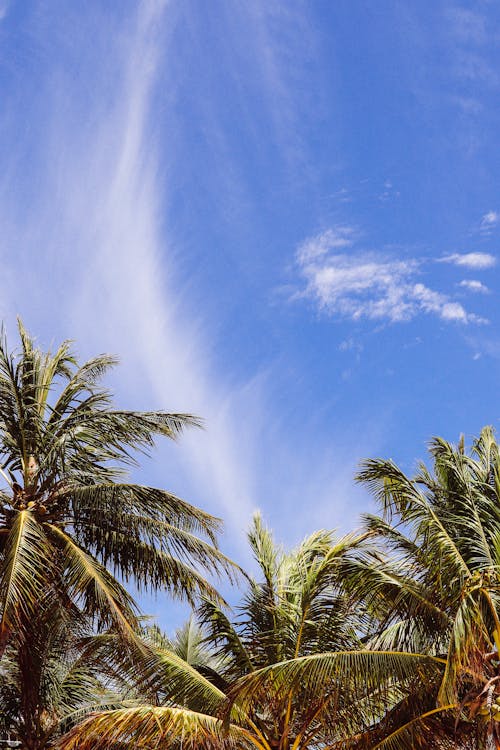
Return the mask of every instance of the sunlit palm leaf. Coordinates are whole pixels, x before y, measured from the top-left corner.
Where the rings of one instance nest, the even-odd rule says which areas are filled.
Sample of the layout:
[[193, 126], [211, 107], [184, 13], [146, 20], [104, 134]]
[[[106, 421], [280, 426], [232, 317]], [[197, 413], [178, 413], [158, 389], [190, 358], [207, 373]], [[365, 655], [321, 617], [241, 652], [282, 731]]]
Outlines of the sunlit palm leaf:
[[0, 562], [0, 599], [1, 605], [0, 640], [10, 630], [15, 629], [22, 632], [26, 623], [33, 615], [43, 597], [47, 580], [50, 576], [53, 562], [49, 543], [43, 529], [29, 510], [23, 510], [18, 512], [6, 539]]
[[288, 694], [292, 688], [306, 690], [311, 696], [326, 690], [353, 695], [358, 691], [364, 693], [379, 689], [381, 685], [413, 678], [418, 674], [421, 680], [430, 680], [442, 671], [446, 660], [421, 654], [398, 652], [366, 651], [348, 651], [334, 653], [320, 653], [270, 665], [255, 671], [237, 681], [229, 692], [230, 704], [234, 703], [239, 707], [246, 711], [251, 704], [256, 693], [268, 690], [279, 697]]
[[89, 718], [62, 740], [60, 747], [64, 750], [111, 750], [115, 748], [131, 747], [145, 749], [189, 748], [203, 750], [218, 750], [222, 748], [236, 748], [255, 747], [254, 743], [250, 742], [249, 732], [237, 726], [231, 725], [226, 729], [222, 726], [222, 722], [214, 717], [180, 708], [168, 707], [142, 707], [116, 710]]

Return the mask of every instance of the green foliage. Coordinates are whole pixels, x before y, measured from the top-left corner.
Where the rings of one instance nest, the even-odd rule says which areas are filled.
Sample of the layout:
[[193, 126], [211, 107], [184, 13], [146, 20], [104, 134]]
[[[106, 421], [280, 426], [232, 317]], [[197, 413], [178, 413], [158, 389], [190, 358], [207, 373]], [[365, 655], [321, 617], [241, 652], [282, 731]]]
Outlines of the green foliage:
[[366, 533], [336, 541], [327, 531], [312, 535], [290, 555], [278, 547], [257, 517], [248, 537], [261, 574], [258, 580], [252, 580], [234, 618], [217, 602], [205, 597], [197, 612], [201, 628], [196, 644], [209, 647], [209, 659], [219, 659], [217, 666], [202, 666], [207, 654], [179, 661], [170, 644], [150, 661], [150, 669], [135, 681], [138, 695], [145, 684], [165, 712], [163, 718], [145, 703], [140, 710], [102, 714], [71, 733], [69, 747], [102, 747], [107, 740], [147, 748], [175, 745], [182, 737], [171, 718], [163, 725], [171, 710], [179, 709], [190, 728], [186, 736], [193, 747], [206, 748], [248, 744], [260, 750], [302, 750], [319, 747], [335, 750], [475, 749], [500, 747], [500, 627], [498, 613], [500, 554], [499, 450], [491, 430], [486, 428], [467, 455], [462, 442], [455, 447], [438, 438], [431, 442], [432, 471], [421, 465], [415, 478], [408, 478], [392, 461], [366, 460], [357, 478], [369, 486], [380, 505], [382, 515], [365, 517]]
[[[336, 540], [330, 532], [323, 531], [309, 536], [294, 552], [286, 553], [275, 543], [257, 515], [249, 534], [249, 541], [260, 572], [259, 580], [250, 579], [243, 601], [234, 619], [218, 602], [205, 598], [197, 610], [199, 628], [194, 628], [192, 621], [173, 644], [157, 638], [152, 649], [154, 656], [146, 661], [140, 657], [128, 670], [139, 694], [148, 696], [151, 707], [133, 711], [126, 708], [89, 719], [70, 734], [67, 747], [92, 748], [111, 743], [131, 743], [138, 747], [151, 747], [181, 739], [180, 726], [170, 721], [165, 729], [163, 722], [173, 709], [182, 710], [183, 722], [189, 722], [189, 732], [181, 737], [197, 748], [238, 744], [269, 750], [273, 748], [306, 748], [326, 739], [326, 728], [333, 714], [340, 715], [352, 701], [355, 684], [351, 676], [368, 667], [374, 679], [366, 682], [365, 689], [372, 691], [379, 675], [398, 668], [403, 680], [419, 671], [417, 663], [431, 668], [432, 659], [425, 656], [365, 653], [358, 633], [366, 623], [362, 604], [343, 588], [343, 570], [347, 560], [365, 545], [365, 536], [350, 536]], [[153, 711], [154, 701], [158, 701], [166, 712]], [[440, 660], [435, 660], [437, 670], [442, 671]], [[368, 703], [364, 711], [372, 716]], [[121, 672], [128, 669], [122, 662]]]
[[[164, 590], [193, 603], [202, 595], [219, 599], [216, 590], [196, 568], [233, 577], [235, 566], [215, 547], [220, 521], [166, 491], [127, 482], [127, 470], [137, 462], [137, 454], [149, 452], [158, 436], [176, 439], [186, 427], [199, 425], [199, 420], [188, 414], [115, 409], [109, 392], [99, 382], [116, 361], [106, 354], [79, 365], [67, 341], [54, 353], [42, 352], [19, 322], [20, 350], [10, 352], [3, 332], [0, 339], [0, 472], [4, 485], [0, 491], [0, 673], [11, 684], [11, 674], [22, 695], [38, 690], [38, 703], [43, 706], [42, 671], [21, 669], [22, 660], [47, 658], [33, 642], [49, 620], [85, 621], [86, 633], [109, 629], [132, 648], [138, 637], [138, 608], [123, 584], [132, 580], [139, 589]], [[29, 747], [43, 746], [41, 727], [32, 726]], [[20, 701], [21, 721], [28, 725], [27, 707]]]
[[[492, 430], [486, 427], [467, 453], [463, 439], [455, 446], [437, 437], [430, 442], [431, 469], [422, 463], [410, 478], [392, 460], [365, 460], [357, 478], [369, 488], [380, 507], [379, 515], [365, 515], [363, 532], [338, 539], [329, 531], [317, 531], [291, 552], [284, 551], [256, 515], [248, 537], [259, 575], [248, 580], [240, 605], [232, 613], [196, 567], [233, 576], [235, 568], [215, 546], [219, 521], [164, 490], [129, 483], [126, 473], [142, 452], [149, 452], [157, 436], [176, 438], [186, 426], [199, 424], [191, 415], [116, 410], [100, 380], [116, 361], [103, 355], [79, 367], [67, 341], [53, 354], [41, 352], [20, 324], [21, 351], [10, 353], [3, 335], [0, 349], [0, 521], [0, 737], [10, 735], [32, 750], [105, 750], [169, 748], [284, 750], [490, 750], [500, 745], [500, 453]], [[131, 580], [141, 590], [163, 589], [196, 605], [195, 616], [170, 640], [155, 627], [145, 627], [126, 585]]]
[[[490, 709], [486, 711], [487, 721], [479, 718], [479, 709], [486, 706], [488, 687], [491, 683], [493, 696], [498, 693], [500, 626], [499, 618], [500, 570], [500, 472], [499, 449], [491, 428], [484, 428], [467, 455], [463, 439], [456, 447], [440, 438], [432, 439], [429, 448], [433, 465], [431, 470], [421, 463], [414, 478], [408, 478], [393, 462], [380, 459], [365, 461], [357, 478], [369, 487], [381, 506], [382, 517], [366, 516], [366, 525], [378, 540], [378, 546], [387, 555], [372, 555], [357, 563], [350, 572], [349, 585], [359, 590], [366, 581], [365, 599], [372, 613], [380, 622], [379, 631], [368, 641], [372, 648], [402, 649], [446, 657], [446, 670], [432, 692], [433, 705], [423, 706], [416, 699], [410, 714], [405, 708], [405, 719], [412, 732], [405, 731], [405, 720], [397, 730], [397, 744], [389, 743], [387, 747], [414, 748], [414, 730], [423, 722], [422, 715], [436, 708], [448, 713], [453, 705], [456, 724], [442, 739], [440, 731], [427, 737], [419, 728], [421, 747], [447, 747], [454, 737], [469, 732], [468, 747], [476, 747], [471, 736], [476, 736], [478, 747], [500, 744], [499, 725]], [[441, 714], [437, 727], [447, 722]]]

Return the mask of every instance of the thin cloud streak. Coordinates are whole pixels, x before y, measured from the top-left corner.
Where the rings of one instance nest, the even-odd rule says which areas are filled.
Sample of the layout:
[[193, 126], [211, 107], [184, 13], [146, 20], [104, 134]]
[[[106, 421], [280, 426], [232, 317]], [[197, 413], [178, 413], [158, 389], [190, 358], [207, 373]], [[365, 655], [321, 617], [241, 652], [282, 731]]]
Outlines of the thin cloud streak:
[[491, 233], [493, 229], [497, 226], [500, 220], [500, 215], [498, 211], [490, 210], [482, 216], [480, 224], [480, 232], [487, 235]]
[[[109, 174], [102, 174], [100, 180], [105, 209], [105, 218], [90, 229], [97, 238], [96, 262], [103, 303], [101, 309], [94, 312], [96, 320], [106, 321], [109, 344], [126, 354], [127, 366], [138, 367], [157, 404], [188, 410], [201, 415], [206, 421], [206, 433], [186, 435], [179, 456], [187, 462], [187, 473], [192, 475], [200, 502], [222, 514], [235, 529], [247, 525], [253, 505], [253, 491], [249, 456], [239, 452], [246, 437], [236, 438], [240, 427], [234, 420], [244, 407], [258, 415], [259, 385], [230, 388], [218, 379], [212, 368], [207, 349], [201, 340], [211, 341], [199, 316], [189, 319], [189, 313], [181, 303], [182, 293], [176, 286], [175, 272], [168, 260], [169, 240], [161, 236], [161, 188], [155, 169], [154, 153], [147, 159], [153, 145], [148, 120], [154, 88], [154, 75], [157, 69], [159, 51], [154, 32], [163, 3], [147, 18], [128, 60], [128, 74], [122, 108], [118, 110], [104, 138], [122, 126], [122, 140], [115, 153], [115, 165]], [[75, 311], [75, 318], [85, 327], [89, 299], [82, 299]], [[89, 287], [95, 275], [95, 268], [88, 282]], [[78, 215], [87, 213], [83, 205]], [[123, 335], [115, 336], [118, 328]]]
[[[175, 461], [186, 462], [183, 483], [192, 493], [189, 499], [224, 517], [233, 530], [246, 527], [254, 505], [251, 444], [261, 410], [260, 381], [231, 385], [215, 373], [208, 350], [212, 342], [205, 323], [183, 300], [185, 292], [171, 262], [172, 244], [163, 232], [163, 192], [151, 115], [157, 75], [163, 61], [161, 30], [168, 23], [166, 2], [142, 3], [137, 18], [129, 19], [130, 27], [113, 37], [113, 75], [104, 67], [101, 77], [96, 76], [100, 60], [95, 59], [95, 85], [92, 92], [93, 116], [82, 120], [79, 131], [71, 126], [80, 115], [65, 102], [72, 100], [66, 87], [75, 85], [73, 80], [63, 81], [55, 99], [66, 104], [47, 110], [47, 154], [39, 203], [31, 213], [22, 237], [28, 253], [36, 261], [27, 269], [25, 284], [34, 292], [24, 296], [45, 307], [40, 317], [34, 309], [19, 309], [17, 299], [9, 302], [10, 319], [20, 312], [39, 335], [41, 319], [52, 334], [75, 337], [79, 348], [94, 353], [97, 348], [118, 353], [123, 361], [115, 387], [139, 408], [154, 407], [196, 413], [205, 419], [206, 431], [186, 434], [172, 460], [172, 447], [158, 454], [172, 473]], [[34, 248], [47, 246], [43, 261]], [[254, 415], [243, 424], [237, 423], [242, 414]], [[52, 225], [57, 224], [57, 242], [52, 235]]]
[[[6, 200], [0, 218], [6, 245], [21, 247], [21, 255], [31, 258], [28, 265], [19, 262], [18, 254], [4, 257], [4, 269], [23, 280], [23, 308], [14, 296], [8, 303], [10, 321], [18, 311], [37, 335], [74, 336], [82, 353], [93, 354], [100, 349], [120, 354], [123, 362], [113, 386], [122, 401], [136, 408], [159, 408], [196, 413], [205, 419], [206, 431], [186, 433], [178, 449], [168, 445], [157, 453], [149, 469], [157, 473], [153, 479], [223, 518], [240, 561], [244, 552], [238, 542], [255, 506], [266, 503], [283, 526], [282, 534], [289, 533], [290, 525], [276, 508], [295, 507], [294, 525], [312, 530], [309, 510], [300, 510], [311, 486], [311, 473], [316, 476], [315, 493], [329, 505], [318, 504], [318, 513], [335, 523], [333, 499], [352, 483], [353, 467], [345, 462], [339, 468], [302, 421], [297, 435], [272, 407], [273, 388], [269, 371], [259, 372], [238, 383], [214, 361], [217, 342], [211, 323], [190, 296], [190, 288], [179, 271], [180, 250], [165, 226], [165, 206], [169, 201], [169, 186], [161, 169], [156, 119], [159, 110], [168, 126], [170, 113], [157, 104], [158, 82], [169, 63], [169, 6], [162, 2], [143, 3], [137, 19], [129, 17], [127, 28], [99, 30], [104, 36], [98, 48], [107, 50], [105, 60], [87, 50], [87, 68], [78, 74], [94, 83], [86, 92], [76, 86], [74, 77], [51, 70], [51, 88], [55, 88], [51, 102], [44, 102], [40, 141], [34, 145], [44, 156], [37, 176], [37, 201], [16, 227], [6, 217]], [[5, 182], [2, 193], [8, 197], [11, 186]], [[363, 453], [371, 453], [371, 442], [367, 440]], [[351, 441], [360, 449], [358, 435]], [[335, 443], [335, 435], [329, 434], [329, 444]], [[175, 132], [170, 135], [175, 149]]]

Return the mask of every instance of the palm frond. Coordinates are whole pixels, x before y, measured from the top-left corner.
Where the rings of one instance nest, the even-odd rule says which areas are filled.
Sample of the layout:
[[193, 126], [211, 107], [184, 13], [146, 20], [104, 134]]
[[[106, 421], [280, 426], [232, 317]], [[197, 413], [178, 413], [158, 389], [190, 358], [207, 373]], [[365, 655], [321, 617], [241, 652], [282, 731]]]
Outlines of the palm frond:
[[100, 714], [88, 719], [76, 727], [66, 736], [61, 739], [59, 746], [62, 750], [111, 750], [128, 747], [143, 748], [190, 748], [198, 750], [220, 750], [220, 748], [237, 748], [256, 747], [249, 732], [236, 725], [231, 725], [226, 729], [218, 719], [209, 715], [175, 707], [147, 707], [121, 709]]
[[411, 750], [436, 748], [434, 750], [459, 750], [464, 747], [462, 743], [462, 738], [457, 738], [450, 725], [445, 729], [441, 723], [434, 721], [449, 713], [456, 713], [458, 707], [457, 704], [451, 704], [435, 708], [412, 719], [396, 729], [389, 735], [372, 747], [372, 750]]
[[15, 519], [7, 536], [0, 561], [0, 640], [9, 631], [15, 629], [21, 633], [39, 605], [44, 596], [47, 578], [50, 574], [53, 564], [50, 546], [44, 531], [30, 510], [22, 510], [15, 514]]
[[[83, 520], [98, 520], [104, 512], [113, 520], [121, 514], [127, 513], [131, 514], [130, 521], [134, 522], [133, 512], [141, 518], [149, 517], [152, 522], [157, 521], [175, 526], [184, 531], [206, 534], [213, 544], [216, 539], [216, 533], [221, 529], [221, 520], [190, 504], [169, 492], [156, 488], [128, 483], [104, 482], [105, 483], [71, 484], [62, 487], [57, 493], [57, 498], [70, 500], [75, 514], [75, 521], [78, 522], [80, 515]], [[160, 531], [162, 527], [158, 526], [156, 530]]]
[[380, 689], [384, 684], [390, 687], [394, 681], [403, 681], [414, 678], [417, 674], [421, 680], [435, 680], [436, 674], [442, 673], [447, 660], [422, 654], [363, 650], [315, 654], [270, 665], [241, 678], [232, 687], [229, 693], [230, 705], [234, 704], [246, 712], [258, 692], [269, 691], [275, 696], [286, 695], [294, 688], [308, 691], [310, 695], [334, 691], [345, 697]]
[[234, 678], [253, 671], [254, 667], [250, 653], [227, 614], [217, 603], [212, 600], [204, 598], [197, 609], [197, 616], [207, 632], [205, 642], [210, 644], [217, 654], [226, 664], [224, 673]]
[[52, 524], [47, 524], [48, 528], [62, 553], [64, 574], [69, 589], [76, 600], [81, 599], [84, 607], [87, 612], [118, 628], [128, 638], [135, 639], [139, 624], [134, 601], [126, 591], [100, 563], [82, 549], [60, 528]]

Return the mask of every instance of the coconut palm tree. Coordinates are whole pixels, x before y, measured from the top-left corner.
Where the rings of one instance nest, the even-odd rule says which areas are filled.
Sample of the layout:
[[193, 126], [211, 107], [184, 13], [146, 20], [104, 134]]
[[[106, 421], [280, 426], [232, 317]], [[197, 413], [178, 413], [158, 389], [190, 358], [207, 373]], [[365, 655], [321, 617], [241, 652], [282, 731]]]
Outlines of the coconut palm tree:
[[150, 705], [127, 707], [93, 716], [74, 729], [61, 743], [66, 750], [134, 747], [143, 748], [197, 747], [250, 747], [256, 750], [303, 750], [316, 747], [348, 747], [347, 740], [382, 716], [384, 710], [397, 704], [418, 679], [419, 685], [433, 684], [443, 672], [445, 660], [417, 654], [368, 652], [360, 637], [367, 627], [367, 613], [362, 601], [343, 586], [344, 570], [351, 558], [364, 550], [365, 536], [350, 536], [335, 540], [330, 532], [319, 532], [306, 539], [295, 552], [286, 554], [274, 541], [257, 516], [248, 538], [260, 573], [258, 580], [252, 580], [234, 621], [217, 602], [206, 599], [197, 611], [212, 656], [220, 660], [216, 668], [206, 664], [191, 664], [173, 659], [172, 649], [161, 650], [140, 671], [142, 687], [149, 695]]
[[[0, 338], [0, 474], [4, 484], [0, 491], [0, 666], [15, 653], [28, 660], [23, 669], [25, 681], [36, 673], [35, 661], [46, 657], [39, 652], [39, 634], [51, 618], [85, 618], [95, 631], [111, 628], [125, 641], [134, 641], [139, 627], [137, 606], [122, 584], [132, 580], [139, 590], [166, 590], [193, 603], [198, 595], [218, 596], [216, 591], [196, 568], [232, 574], [233, 566], [215, 546], [219, 520], [162, 489], [133, 484], [126, 472], [137, 463], [136, 454], [148, 452], [158, 435], [176, 439], [185, 427], [200, 424], [192, 415], [122, 410], [113, 406], [110, 394], [99, 382], [117, 360], [105, 354], [79, 365], [67, 341], [53, 353], [41, 351], [19, 322], [21, 349], [10, 353], [4, 332]], [[27, 746], [37, 747], [34, 735]], [[29, 695], [27, 682], [23, 688], [23, 696]]]
[[[309, 574], [284, 574], [285, 569], [298, 571], [296, 564], [285, 564], [266, 535], [254, 533], [254, 545], [264, 578], [249, 590], [237, 623], [231, 623], [219, 606], [206, 602], [200, 610], [211, 641], [228, 661], [221, 675], [226, 681], [215, 693], [214, 680], [192, 692], [191, 713], [170, 704], [118, 712], [90, 719], [70, 739], [68, 748], [103, 748], [97, 733], [116, 742], [137, 741], [137, 747], [165, 747], [185, 729], [187, 740], [200, 747], [248, 745], [261, 750], [297, 750], [320, 747], [327, 750], [485, 749], [500, 748], [500, 580], [500, 451], [491, 428], [485, 428], [467, 453], [462, 439], [457, 447], [437, 437], [431, 443], [432, 470], [421, 464], [414, 478], [407, 477], [391, 460], [366, 460], [357, 478], [370, 488], [381, 507], [382, 515], [365, 517], [371, 544], [357, 543], [347, 552], [337, 556], [335, 570], [337, 588], [325, 588], [329, 596], [338, 591], [342, 601], [363, 603], [352, 630], [348, 611], [343, 631], [333, 627], [325, 643], [314, 638], [325, 628], [315, 626], [318, 607], [335, 624], [335, 607], [323, 607], [323, 596], [307, 598]], [[213, 715], [223, 717], [226, 725], [211, 723]], [[298, 577], [303, 582], [297, 589], [291, 582]]]
[[[440, 747], [438, 727], [447, 724], [452, 713], [455, 724], [447, 734], [450, 743], [455, 736], [459, 747], [500, 748], [500, 468], [499, 447], [491, 428], [485, 427], [467, 454], [462, 438], [457, 446], [437, 437], [431, 441], [432, 471], [421, 463], [414, 478], [409, 478], [391, 461], [378, 459], [365, 462], [357, 478], [370, 488], [382, 510], [381, 516], [366, 516], [366, 528], [379, 539], [381, 547], [390, 552], [388, 559], [370, 555], [363, 560], [351, 561], [351, 569], [346, 571], [350, 586], [363, 588], [367, 605], [380, 623], [378, 631], [370, 640], [370, 648], [415, 651], [446, 657], [446, 669], [423, 704], [419, 695], [412, 695], [392, 711], [386, 745], [400, 748], [415, 747], [415, 738], [420, 736], [421, 747]], [[422, 714], [431, 710], [436, 736], [422, 731]], [[379, 726], [373, 736], [381, 734]]]
[[[381, 670], [374, 668], [384, 695], [363, 715], [361, 709], [368, 696], [359, 691], [350, 709], [350, 732], [330, 744], [330, 748], [372, 748], [393, 750], [447, 748], [487, 749], [500, 748], [500, 451], [492, 429], [486, 426], [467, 453], [463, 437], [456, 446], [438, 437], [430, 442], [431, 469], [421, 462], [414, 477], [409, 477], [391, 460], [377, 459], [364, 461], [357, 478], [371, 490], [382, 514], [365, 516], [365, 527], [373, 542], [343, 561], [343, 587], [361, 599], [371, 620], [364, 639], [366, 668], [380, 660]], [[236, 703], [243, 709], [252, 702], [252, 690], [268, 689], [279, 681], [308, 683], [311, 679], [324, 689], [324, 680], [314, 678], [315, 662], [294, 660], [276, 670], [263, 671], [232, 689]], [[389, 664], [387, 656], [399, 654], [427, 655], [433, 662], [419, 661], [412, 678], [401, 681], [395, 663]], [[351, 660], [352, 680], [360, 679], [359, 664]], [[370, 698], [374, 700], [378, 694], [374, 683]], [[332, 720], [343, 720], [338, 710]]]

